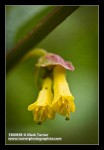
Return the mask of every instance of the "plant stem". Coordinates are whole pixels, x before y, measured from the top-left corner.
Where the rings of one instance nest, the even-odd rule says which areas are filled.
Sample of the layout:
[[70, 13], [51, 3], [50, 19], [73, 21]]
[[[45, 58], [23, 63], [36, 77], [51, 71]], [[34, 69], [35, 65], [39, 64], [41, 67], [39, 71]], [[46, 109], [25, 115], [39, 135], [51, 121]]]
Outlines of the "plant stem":
[[6, 58], [6, 70], [7, 72], [13, 68], [25, 54], [29, 51], [34, 47], [44, 38], [54, 29], [63, 21], [73, 12], [80, 6], [56, 6], [46, 17], [37, 24], [38, 25], [34, 27], [33, 30], [32, 30], [21, 40], [17, 44], [7, 55]]
[[47, 52], [47, 51], [43, 49], [39, 48], [36, 48], [32, 50], [25, 54], [27, 55], [24, 55], [24, 58], [23, 56], [22, 61], [25, 61], [27, 59], [32, 58], [30, 57], [42, 56], [48, 53]]

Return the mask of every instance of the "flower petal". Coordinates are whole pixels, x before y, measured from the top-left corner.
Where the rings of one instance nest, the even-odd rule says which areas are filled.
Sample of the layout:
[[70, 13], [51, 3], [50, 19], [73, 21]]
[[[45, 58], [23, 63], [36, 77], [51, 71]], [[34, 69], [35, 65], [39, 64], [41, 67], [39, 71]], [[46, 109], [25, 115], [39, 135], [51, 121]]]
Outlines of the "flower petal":
[[35, 107], [35, 103], [31, 104], [28, 106], [28, 111], [30, 111], [34, 110], [36, 106]]

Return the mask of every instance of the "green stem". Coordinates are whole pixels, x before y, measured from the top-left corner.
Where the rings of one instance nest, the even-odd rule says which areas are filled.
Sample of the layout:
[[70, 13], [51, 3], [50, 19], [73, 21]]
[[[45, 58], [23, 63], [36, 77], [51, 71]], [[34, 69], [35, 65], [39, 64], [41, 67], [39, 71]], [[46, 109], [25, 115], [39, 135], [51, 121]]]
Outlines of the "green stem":
[[22, 61], [24, 61], [29, 58], [31, 57], [42, 56], [46, 54], [47, 54], [46, 50], [40, 48], [36, 48], [30, 51], [23, 57]]
[[37, 24], [37, 27], [36, 25], [32, 31], [31, 31], [18, 43], [17, 44], [10, 52], [10, 53], [7, 54], [6, 59], [6, 70], [7, 72], [13, 68], [25, 54], [29, 51], [34, 47], [44, 38], [54, 29], [63, 21], [72, 13], [80, 6], [56, 6], [46, 17]]

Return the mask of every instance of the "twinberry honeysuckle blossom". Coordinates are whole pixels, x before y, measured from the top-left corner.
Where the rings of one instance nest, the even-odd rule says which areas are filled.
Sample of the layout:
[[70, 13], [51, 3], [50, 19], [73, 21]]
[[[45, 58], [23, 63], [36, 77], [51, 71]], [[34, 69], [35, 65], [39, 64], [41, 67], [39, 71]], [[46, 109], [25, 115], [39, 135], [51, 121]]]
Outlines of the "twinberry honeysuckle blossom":
[[[46, 120], [47, 119], [52, 119], [54, 118], [56, 113], [58, 113], [64, 116], [66, 116], [66, 120], [69, 120], [70, 116], [70, 113], [75, 111], [74, 97], [72, 95], [69, 88], [66, 78], [66, 69], [72, 71], [74, 70], [74, 67], [71, 62], [67, 61], [65, 61], [62, 57], [58, 55], [53, 53], [49, 53], [41, 49], [38, 49], [36, 53], [36, 50], [35, 50], [28, 54], [26, 58], [34, 54], [35, 55], [40, 54], [38, 55], [42, 54], [38, 61], [36, 65], [38, 73], [37, 76], [39, 78], [36, 78], [37, 84], [39, 80], [37, 79], [42, 79], [43, 81], [42, 88], [39, 93], [37, 100], [32, 104], [28, 106], [28, 110], [33, 112], [34, 117], [34, 121], [40, 124]], [[53, 85], [53, 90], [52, 91], [52, 87]], [[52, 83], [53, 81], [53, 84]]]
[[43, 82], [41, 91], [40, 91], [38, 96], [37, 101], [32, 104], [28, 106], [28, 110], [33, 112], [34, 117], [34, 121], [39, 124], [40, 124], [45, 121], [45, 120], [49, 118], [50, 119], [51, 119], [55, 116], [54, 115], [51, 110], [50, 106], [52, 102], [53, 97], [51, 89], [52, 82], [50, 78], [48, 77], [44, 79], [43, 78]]
[[53, 110], [64, 116], [66, 116], [66, 120], [68, 120], [70, 117], [70, 112], [74, 112], [75, 110], [74, 98], [71, 93], [69, 89], [68, 83], [67, 83], [65, 74], [66, 70], [65, 68], [59, 65], [58, 65], [54, 67], [53, 70], [53, 77], [54, 83], [53, 87], [54, 91], [54, 97], [52, 102], [52, 106]]

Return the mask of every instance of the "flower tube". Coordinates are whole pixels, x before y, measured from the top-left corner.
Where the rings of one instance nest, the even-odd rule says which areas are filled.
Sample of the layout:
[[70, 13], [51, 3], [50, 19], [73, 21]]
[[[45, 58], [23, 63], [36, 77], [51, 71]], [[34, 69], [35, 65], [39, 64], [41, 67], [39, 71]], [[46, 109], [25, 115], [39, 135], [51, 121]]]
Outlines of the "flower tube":
[[70, 112], [74, 112], [75, 110], [74, 98], [71, 93], [69, 89], [68, 83], [67, 83], [65, 74], [66, 70], [65, 68], [59, 65], [58, 65], [54, 67], [53, 72], [54, 83], [53, 87], [54, 91], [54, 97], [52, 102], [52, 106], [53, 110], [64, 116], [66, 116], [66, 120], [68, 120], [70, 117]]
[[53, 95], [52, 96], [51, 86], [52, 82], [50, 78], [48, 77], [44, 79], [43, 82], [41, 91], [40, 91], [38, 96], [37, 101], [32, 104], [28, 106], [28, 110], [33, 112], [34, 117], [34, 121], [38, 123], [39, 124], [40, 124], [45, 121], [45, 120], [49, 118], [50, 119], [52, 119], [54, 117], [54, 113], [53, 115], [51, 110], [50, 112], [50, 106], [52, 101]]

